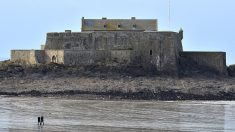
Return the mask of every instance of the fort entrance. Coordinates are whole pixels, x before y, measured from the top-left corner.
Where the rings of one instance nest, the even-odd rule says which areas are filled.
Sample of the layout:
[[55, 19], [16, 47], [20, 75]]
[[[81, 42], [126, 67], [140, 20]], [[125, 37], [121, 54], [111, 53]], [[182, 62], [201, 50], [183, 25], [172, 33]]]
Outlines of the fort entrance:
[[57, 61], [55, 60], [57, 60], [56, 57], [57, 56], [52, 56], [51, 62], [53, 63], [57, 63]]

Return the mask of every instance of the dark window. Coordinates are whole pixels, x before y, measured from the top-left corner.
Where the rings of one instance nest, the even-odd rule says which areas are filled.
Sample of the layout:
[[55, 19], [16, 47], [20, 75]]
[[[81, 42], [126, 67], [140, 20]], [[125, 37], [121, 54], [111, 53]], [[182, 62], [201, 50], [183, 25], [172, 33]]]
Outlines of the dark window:
[[121, 25], [119, 23], [118, 28], [121, 28]]
[[105, 23], [104, 28], [107, 28], [107, 25]]
[[133, 28], [136, 28], [137, 27], [135, 23], [133, 26]]
[[152, 50], [150, 50], [150, 55], [152, 55]]

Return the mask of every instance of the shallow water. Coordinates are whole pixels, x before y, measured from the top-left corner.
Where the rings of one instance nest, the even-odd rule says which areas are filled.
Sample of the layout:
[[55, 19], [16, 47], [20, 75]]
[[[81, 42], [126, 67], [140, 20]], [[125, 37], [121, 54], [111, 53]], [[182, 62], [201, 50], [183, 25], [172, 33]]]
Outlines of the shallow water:
[[[41, 132], [80, 131], [89, 131], [91, 132], [104, 131], [108, 132], [113, 131], [130, 131], [134, 132], [139, 131], [143, 132], [158, 131], [235, 131], [235, 101], [170, 101], [166, 102], [162, 101], [113, 101], [91, 100], [82, 100], [59, 98], [41, 98], [19, 97], [0, 97], [0, 132], [5, 132], [20, 131], [24, 132], [35, 131]], [[37, 116], [43, 115], [45, 119], [45, 124], [42, 128], [37, 125]]]

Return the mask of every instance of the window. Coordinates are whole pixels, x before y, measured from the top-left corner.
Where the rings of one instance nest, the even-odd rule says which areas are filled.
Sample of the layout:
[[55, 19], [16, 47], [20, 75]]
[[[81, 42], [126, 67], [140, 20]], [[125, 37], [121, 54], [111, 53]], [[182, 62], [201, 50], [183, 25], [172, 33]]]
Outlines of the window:
[[121, 28], [121, 25], [119, 23], [118, 28]]
[[137, 27], [135, 23], [133, 26], [133, 28], [136, 28]]
[[105, 23], [104, 28], [107, 28], [107, 25]]
[[152, 50], [150, 50], [150, 55], [152, 55]]

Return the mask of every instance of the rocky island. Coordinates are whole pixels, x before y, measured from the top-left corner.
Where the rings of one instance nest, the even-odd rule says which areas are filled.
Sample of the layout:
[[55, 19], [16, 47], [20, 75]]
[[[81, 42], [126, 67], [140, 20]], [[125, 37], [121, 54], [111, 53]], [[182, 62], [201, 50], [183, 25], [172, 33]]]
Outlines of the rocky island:
[[182, 41], [183, 33], [182, 28], [179, 32], [165, 31], [158, 31], [157, 26], [157, 20], [153, 19], [137, 19], [133, 17], [130, 19], [109, 19], [105, 18], [99, 19], [88, 19], [82, 18], [82, 32], [73, 32], [69, 29], [64, 32], [47, 33], [46, 44], [41, 46], [41, 50], [11, 50], [11, 60], [0, 62], [0, 95], [25, 96], [75, 96], [79, 98], [100, 99], [142, 99], [165, 100], [231, 100], [235, 99], [235, 80], [234, 76], [235, 70], [234, 65], [226, 67], [226, 52], [183, 51]]
[[[66, 66], [52, 63], [44, 65], [25, 66], [13, 64], [9, 64], [4, 66], [2, 65], [10, 62], [1, 62], [0, 73], [0, 95], [21, 96], [73, 96], [78, 98], [93, 99], [133, 99], [168, 100], [235, 100], [235, 78], [231, 76], [223, 76], [206, 71], [208, 70], [189, 72], [183, 71], [188, 74], [181, 73], [181, 75], [177, 77], [173, 77], [165, 75], [155, 75], [147, 74], [141, 70], [130, 67], [124, 69], [116, 67], [93, 66], [79, 67]], [[234, 67], [233, 72], [230, 70], [231, 74], [235, 73]]]

